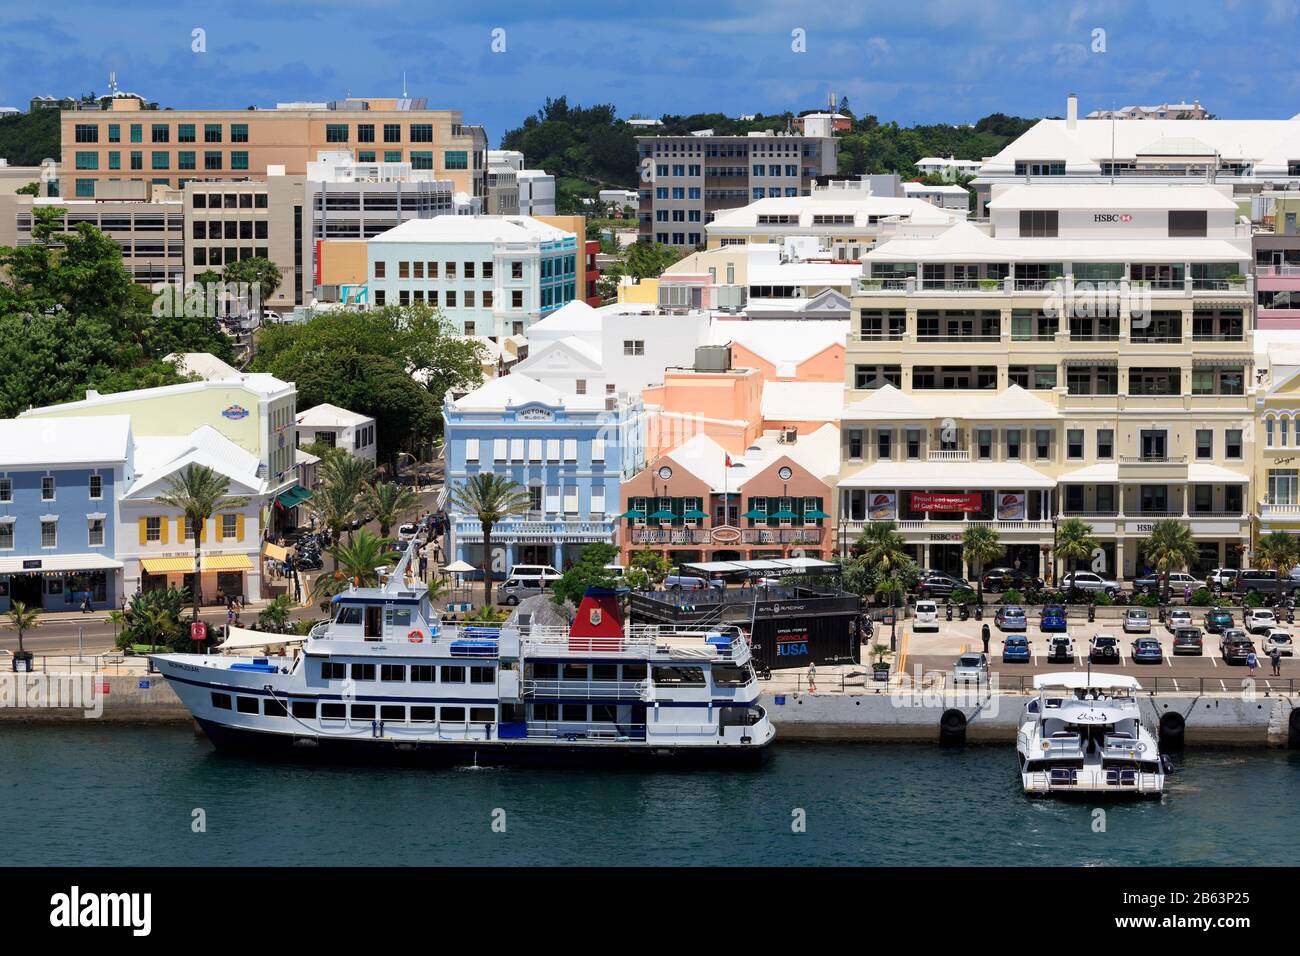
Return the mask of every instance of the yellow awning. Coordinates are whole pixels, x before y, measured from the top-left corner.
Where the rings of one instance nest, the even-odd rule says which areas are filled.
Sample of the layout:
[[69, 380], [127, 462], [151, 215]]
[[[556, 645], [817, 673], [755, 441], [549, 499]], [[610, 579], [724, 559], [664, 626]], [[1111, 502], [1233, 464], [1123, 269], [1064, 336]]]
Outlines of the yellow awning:
[[[252, 571], [252, 564], [246, 554], [232, 554], [230, 555], [203, 555], [201, 561], [201, 572], [236, 571]], [[194, 562], [192, 557], [168, 557], [164, 558], [141, 558], [141, 566], [144, 571], [151, 574], [188, 573], [193, 571]]]
[[288, 549], [268, 542], [264, 545], [263, 554], [265, 557], [280, 561], [286, 561], [288, 558]]

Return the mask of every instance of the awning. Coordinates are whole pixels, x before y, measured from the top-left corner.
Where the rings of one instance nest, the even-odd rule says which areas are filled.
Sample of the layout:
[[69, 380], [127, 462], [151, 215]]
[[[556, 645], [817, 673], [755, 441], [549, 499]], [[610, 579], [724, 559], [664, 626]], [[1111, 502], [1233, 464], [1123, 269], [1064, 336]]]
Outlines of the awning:
[[932, 490], [936, 489], [985, 490], [1045, 488], [1055, 488], [1056, 480], [1025, 465], [1011, 462], [902, 462], [878, 461], [839, 481], [839, 488], [858, 488], [884, 491], [899, 490]]
[[305, 635], [283, 634], [277, 634], [252, 630], [230, 626], [228, 638], [216, 647], [225, 650], [248, 648], [277, 646], [293, 643], [302, 643], [305, 639]]
[[102, 554], [94, 553], [36, 556], [16, 556], [0, 558], [0, 574], [56, 572], [71, 572], [97, 570], [119, 569], [123, 567], [122, 563]]
[[296, 484], [287, 490], [279, 494], [276, 499], [276, 503], [280, 506], [287, 509], [294, 507], [312, 498], [312, 493], [308, 490]]
[[[247, 554], [205, 555], [201, 559], [201, 572], [236, 571], [252, 571], [252, 564]], [[193, 572], [194, 560], [192, 556], [181, 557], [147, 558], [141, 559], [141, 566], [144, 571], [151, 574], [159, 574]]]
[[271, 542], [267, 542], [264, 546], [263, 553], [265, 557], [280, 561], [287, 561], [288, 557], [288, 550]]

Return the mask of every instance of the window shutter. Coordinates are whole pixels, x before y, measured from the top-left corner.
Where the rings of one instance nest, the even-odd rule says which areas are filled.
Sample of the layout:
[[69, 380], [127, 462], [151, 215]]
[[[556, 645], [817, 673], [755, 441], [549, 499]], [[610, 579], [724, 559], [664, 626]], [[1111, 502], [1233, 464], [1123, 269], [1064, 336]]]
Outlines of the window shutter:
[[224, 532], [224, 524], [223, 517], [219, 512], [213, 519], [216, 541], [223, 541], [225, 537]]
[[465, 455], [466, 461], [475, 462], [479, 461], [479, 439], [475, 438], [471, 438], [465, 440]]
[[564, 461], [576, 461], [577, 457], [577, 440], [573, 438], [566, 438], [564, 441]]
[[169, 524], [165, 518], [160, 518], [160, 544], [167, 544], [169, 540], [169, 535], [168, 530]]
[[181, 516], [176, 519], [176, 539], [178, 543], [186, 540], [185, 529], [185, 522], [186, 520], [184, 516]]
[[591, 501], [590, 512], [593, 517], [603, 517], [605, 510], [605, 490], [603, 486], [593, 486], [591, 490]]
[[138, 527], [139, 543], [142, 547], [147, 544], [147, 518], [141, 516], [138, 520]]
[[529, 452], [528, 456], [530, 461], [542, 461], [543, 443], [542, 439], [529, 439], [528, 444]]
[[547, 439], [546, 445], [547, 447], [547, 460], [554, 462], [560, 460], [560, 439]]
[[523, 438], [514, 438], [510, 440], [510, 456], [512, 461], [524, 461], [524, 451], [525, 443]]
[[578, 489], [576, 485], [566, 485], [564, 492], [564, 512], [570, 514], [577, 513], [579, 500]]
[[507, 440], [503, 438], [494, 439], [494, 461], [505, 461], [507, 458]]
[[591, 451], [592, 462], [603, 462], [605, 459], [605, 440], [602, 438], [596, 438], [592, 440]]
[[236, 532], [235, 536], [237, 540], [244, 540], [244, 526], [245, 516], [242, 514], [236, 514]]
[[546, 486], [545, 493], [545, 510], [552, 513], [557, 512], [560, 506], [560, 493], [559, 486]]

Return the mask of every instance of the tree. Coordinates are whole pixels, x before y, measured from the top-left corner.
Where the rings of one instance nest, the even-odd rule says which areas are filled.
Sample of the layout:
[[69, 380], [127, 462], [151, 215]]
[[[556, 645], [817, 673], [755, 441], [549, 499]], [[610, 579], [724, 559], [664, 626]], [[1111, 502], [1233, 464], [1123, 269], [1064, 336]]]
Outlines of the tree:
[[33, 607], [29, 608], [23, 601], [13, 601], [7, 615], [12, 626], [17, 630], [19, 654], [25, 654], [23, 638], [25, 632], [38, 626], [41, 609]]
[[[326, 481], [313, 494], [310, 506], [320, 523], [329, 530], [332, 541], [337, 542], [342, 538], [343, 531], [350, 528], [352, 522], [357, 515], [359, 507], [358, 493], [348, 486], [335, 482]], [[338, 572], [338, 562], [336, 557], [333, 563], [333, 569]]]
[[492, 603], [491, 534], [493, 527], [507, 517], [529, 511], [531, 499], [526, 489], [510, 478], [489, 473], [478, 473], [451, 487], [450, 498], [453, 508], [463, 514], [477, 516], [482, 529], [483, 539], [484, 605], [490, 607]]
[[419, 504], [419, 497], [409, 489], [391, 482], [368, 483], [363, 487], [361, 496], [364, 507], [372, 514], [379, 523], [381, 536], [386, 538], [401, 514], [416, 509]]
[[1180, 571], [1190, 566], [1198, 559], [1199, 553], [1189, 528], [1175, 519], [1162, 519], [1155, 522], [1142, 549], [1146, 559], [1163, 579], [1161, 590], [1162, 602], [1167, 603], [1169, 599], [1169, 574], [1174, 571]]
[[962, 536], [962, 550], [963, 558], [970, 567], [976, 579], [977, 603], [983, 605], [982, 587], [982, 574], [986, 563], [994, 560], [1002, 554], [1004, 549], [995, 530], [989, 526], [977, 525], [966, 529]]
[[1296, 536], [1283, 531], [1275, 531], [1261, 537], [1256, 550], [1255, 561], [1261, 568], [1275, 571], [1276, 593], [1279, 597], [1283, 593], [1281, 584], [1283, 571], [1289, 571], [1297, 562], [1300, 557], [1300, 549]]
[[1067, 560], [1071, 574], [1078, 570], [1078, 562], [1089, 559], [1097, 547], [1096, 539], [1092, 535], [1092, 526], [1077, 518], [1067, 518], [1058, 525], [1056, 539], [1056, 554], [1054, 558], [1058, 557]]
[[258, 291], [260, 307], [264, 307], [282, 282], [282, 275], [275, 263], [265, 257], [252, 257], [227, 263], [223, 270], [222, 277], [227, 284], [244, 284]]
[[402, 555], [393, 551], [386, 540], [363, 529], [350, 540], [336, 543], [329, 551], [335, 559], [337, 569], [357, 587], [377, 587], [379, 583], [378, 569], [399, 560]]
[[625, 577], [628, 585], [632, 590], [650, 590], [657, 589], [671, 572], [674, 565], [667, 557], [659, 552], [646, 549], [632, 554]]
[[14, 192], [18, 195], [25, 195], [34, 197], [39, 196], [40, 190], [40, 186], [39, 182], [34, 181], [17, 188]]
[[682, 252], [675, 248], [657, 243], [637, 242], [628, 247], [625, 257], [624, 270], [627, 274], [639, 279], [658, 277], [670, 266], [682, 257]]
[[259, 626], [270, 630], [281, 631], [287, 626], [293, 606], [292, 602], [287, 594], [279, 594], [267, 604], [258, 615], [258, 622]]
[[[888, 598], [891, 614], [896, 622], [896, 600], [903, 587], [897, 576], [898, 571], [913, 561], [902, 537], [895, 529], [896, 525], [891, 521], [873, 521], [868, 524], [859, 537], [855, 548], [861, 552], [861, 561], [876, 568], [880, 577], [872, 591], [879, 598]], [[891, 647], [894, 642], [895, 631], [891, 631]]]
[[207, 521], [219, 513], [245, 507], [251, 500], [245, 496], [229, 496], [229, 479], [205, 466], [191, 464], [183, 472], [169, 480], [167, 489], [155, 498], [158, 502], [180, 511], [192, 527], [194, 546], [194, 570], [193, 621], [199, 620], [201, 560], [202, 545]]
[[593, 543], [586, 545], [578, 561], [573, 564], [552, 587], [554, 601], [558, 604], [569, 602], [577, 606], [589, 587], [614, 588], [618, 582], [615, 576], [606, 566], [615, 563], [618, 558], [618, 549], [612, 545], [604, 543]]

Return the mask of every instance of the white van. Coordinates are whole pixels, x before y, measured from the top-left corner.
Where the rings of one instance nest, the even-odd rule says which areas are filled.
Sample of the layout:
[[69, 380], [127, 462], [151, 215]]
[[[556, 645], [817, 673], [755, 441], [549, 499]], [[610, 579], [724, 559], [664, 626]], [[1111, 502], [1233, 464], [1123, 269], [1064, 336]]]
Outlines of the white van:
[[529, 565], [517, 564], [512, 567], [509, 575], [510, 579], [537, 587], [546, 587], [552, 582], [560, 580], [562, 576], [561, 572], [549, 565]]
[[913, 631], [929, 630], [939, 632], [938, 608], [936, 602], [929, 600], [918, 600], [915, 606], [915, 616], [913, 624]]

